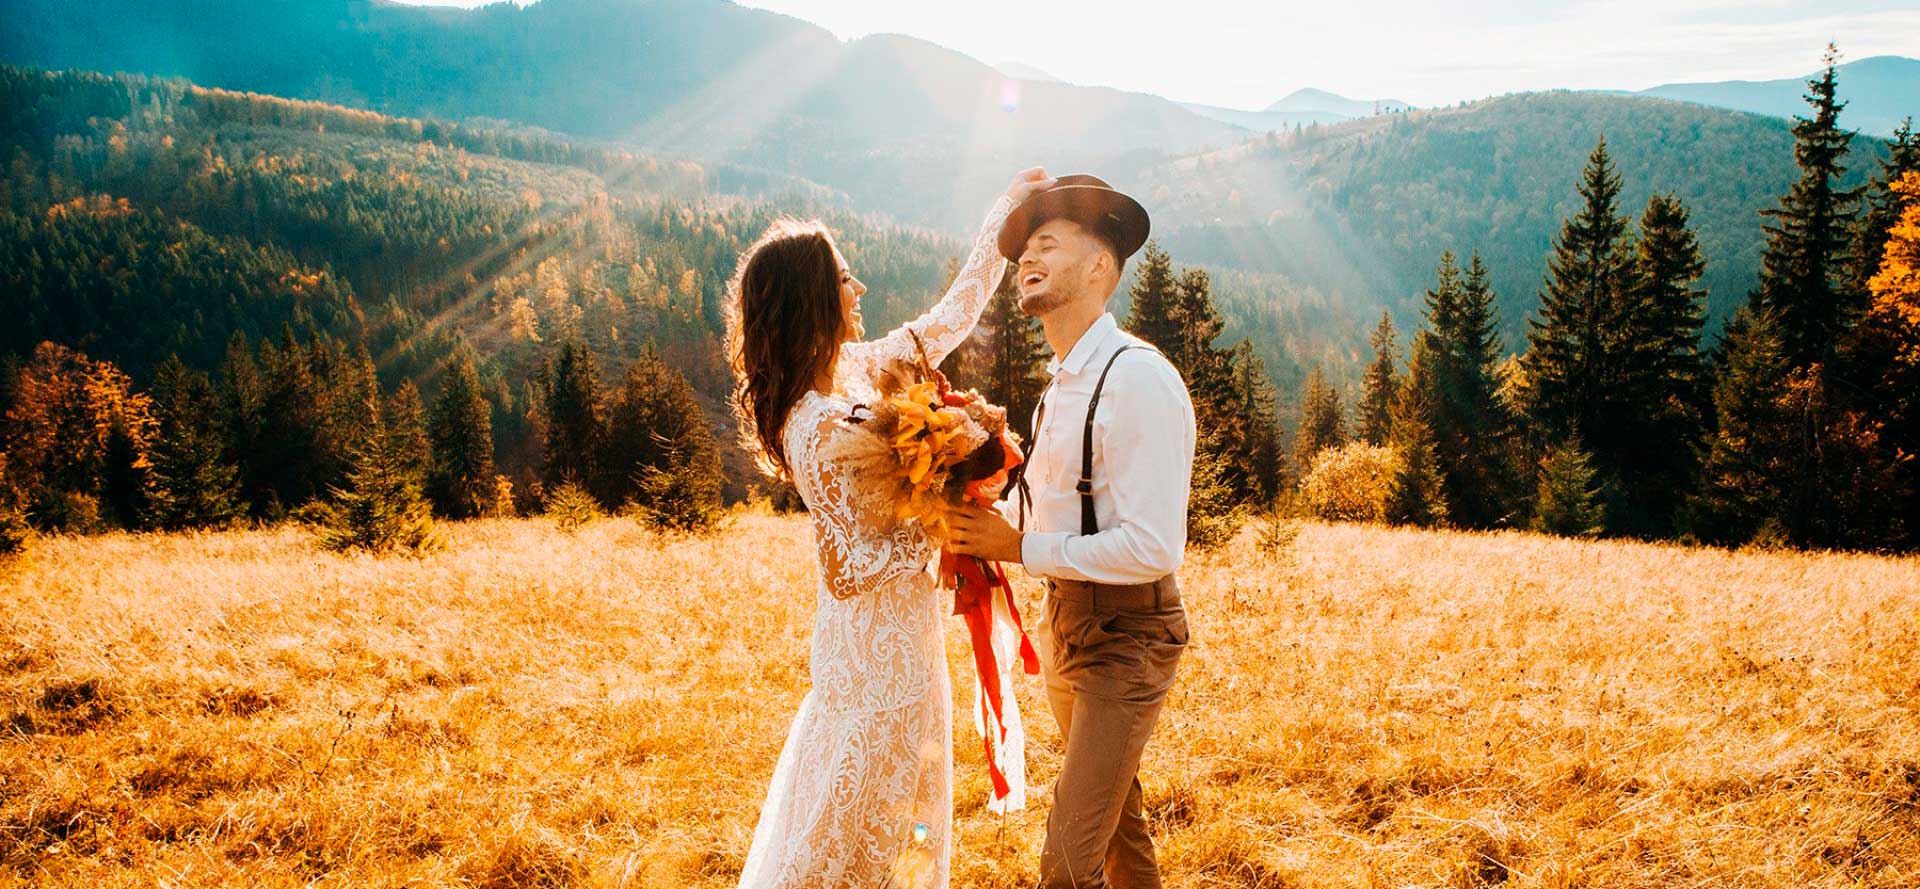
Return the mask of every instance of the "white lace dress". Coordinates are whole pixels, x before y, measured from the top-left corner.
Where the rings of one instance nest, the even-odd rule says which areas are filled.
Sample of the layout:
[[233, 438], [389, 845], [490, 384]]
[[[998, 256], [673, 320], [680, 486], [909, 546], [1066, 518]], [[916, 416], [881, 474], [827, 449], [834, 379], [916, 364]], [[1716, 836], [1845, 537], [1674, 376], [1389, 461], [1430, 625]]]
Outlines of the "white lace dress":
[[832, 435], [858, 434], [845, 423], [853, 405], [874, 397], [869, 379], [884, 361], [914, 353], [908, 329], [918, 333], [936, 363], [968, 336], [1005, 270], [994, 240], [1013, 203], [1003, 196], [991, 209], [956, 280], [936, 307], [879, 340], [842, 346], [833, 396], [810, 391], [786, 418], [783, 441], [796, 485], [814, 524], [820, 573], [810, 660], [812, 687], [800, 704], [772, 777], [739, 884], [742, 888], [947, 887], [951, 846], [952, 703], [943, 632], [948, 608], [927, 569], [936, 547], [915, 521], [895, 521], [884, 492], [857, 489], [822, 453]]

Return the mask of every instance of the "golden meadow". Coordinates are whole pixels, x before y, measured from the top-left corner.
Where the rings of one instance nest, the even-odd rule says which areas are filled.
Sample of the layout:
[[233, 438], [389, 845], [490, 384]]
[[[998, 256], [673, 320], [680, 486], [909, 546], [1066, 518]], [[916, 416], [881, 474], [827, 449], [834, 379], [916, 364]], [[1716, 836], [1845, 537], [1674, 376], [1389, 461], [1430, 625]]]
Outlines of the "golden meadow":
[[[423, 557], [329, 554], [302, 529], [41, 538], [0, 580], [0, 886], [731, 887], [784, 732], [803, 693], [815, 579], [805, 518], [740, 508], [711, 536], [662, 536], [627, 518], [600, 519], [568, 534], [541, 518], [445, 523], [448, 549]], [[1253, 526], [1221, 549], [1192, 553], [1181, 573], [1194, 639], [1142, 772], [1169, 887], [1915, 887], [1920, 871], [1920, 559], [1713, 549], [1503, 533], [1435, 532], [1353, 524]], [[991, 816], [964, 683], [957, 704], [955, 887], [1031, 886], [1059, 744], [1033, 678], [1022, 685], [1037, 799], [1009, 818]], [[957, 618], [947, 644], [956, 677], [968, 666]], [[1030, 620], [1038, 589], [1021, 582]]]

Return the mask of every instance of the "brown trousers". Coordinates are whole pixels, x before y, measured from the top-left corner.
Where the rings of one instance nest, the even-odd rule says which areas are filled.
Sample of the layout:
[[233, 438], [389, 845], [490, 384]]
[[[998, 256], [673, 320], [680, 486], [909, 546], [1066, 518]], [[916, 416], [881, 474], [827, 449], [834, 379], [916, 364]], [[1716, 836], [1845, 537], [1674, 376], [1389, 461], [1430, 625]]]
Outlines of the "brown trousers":
[[1054, 792], [1040, 864], [1041, 884], [1048, 889], [1159, 889], [1161, 881], [1143, 807], [1137, 768], [1188, 639], [1187, 619], [1172, 575], [1151, 584], [1116, 586], [1047, 579], [1048, 592], [1038, 634], [1048, 697], [1067, 749]]

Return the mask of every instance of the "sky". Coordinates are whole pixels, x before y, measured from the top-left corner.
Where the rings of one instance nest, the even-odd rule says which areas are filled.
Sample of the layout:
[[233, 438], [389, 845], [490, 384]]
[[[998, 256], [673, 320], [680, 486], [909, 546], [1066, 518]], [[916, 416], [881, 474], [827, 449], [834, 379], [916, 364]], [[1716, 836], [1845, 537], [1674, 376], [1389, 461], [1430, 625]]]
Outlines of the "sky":
[[[1149, 0], [1137, 3], [1090, 0], [750, 0], [744, 3], [814, 22], [846, 40], [877, 32], [909, 34], [954, 49], [987, 63], [1021, 62], [1069, 82], [1153, 93], [1172, 99], [1246, 109], [1260, 109], [1298, 88], [1317, 87], [1360, 100], [1393, 99], [1430, 106], [1536, 89], [1640, 89], [1668, 82], [1795, 77], [1816, 69], [1827, 41], [1838, 43], [1844, 61], [1882, 55], [1920, 56], [1920, 0], [1861, 2], [1853, 0], [1614, 0], [1602, 2], [1527, 2], [1520, 0], [1344, 0], [1302, 3], [1267, 0]], [[481, 5], [484, 0], [406, 0], [463, 6]]]

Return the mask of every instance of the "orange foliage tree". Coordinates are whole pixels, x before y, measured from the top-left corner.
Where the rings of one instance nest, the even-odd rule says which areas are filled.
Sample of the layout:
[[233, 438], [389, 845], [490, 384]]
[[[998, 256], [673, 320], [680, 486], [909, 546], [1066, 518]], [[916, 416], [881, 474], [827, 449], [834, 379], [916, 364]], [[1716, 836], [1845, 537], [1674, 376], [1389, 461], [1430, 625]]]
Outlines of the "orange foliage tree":
[[140, 522], [148, 483], [149, 453], [157, 428], [149, 396], [133, 391], [130, 378], [110, 362], [90, 360], [85, 354], [45, 340], [38, 345], [14, 382], [11, 402], [6, 411], [5, 443], [10, 481], [22, 489], [32, 503], [35, 522], [48, 527], [86, 530], [104, 517], [130, 527]]
[[1872, 298], [1870, 313], [1872, 320], [1894, 334], [1897, 341], [1896, 353], [1900, 361], [1910, 366], [1920, 366], [1920, 173], [1908, 173], [1891, 185], [1892, 190], [1903, 199], [1905, 207], [1890, 231], [1880, 270], [1869, 282]]

